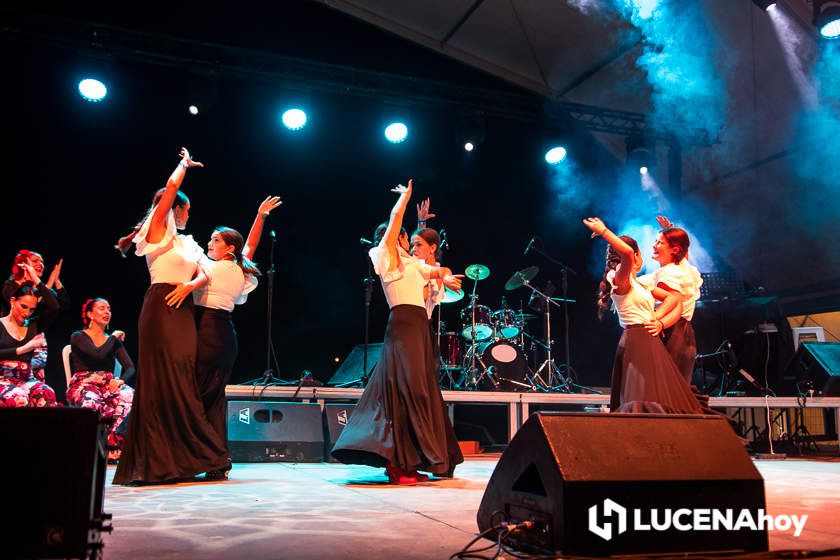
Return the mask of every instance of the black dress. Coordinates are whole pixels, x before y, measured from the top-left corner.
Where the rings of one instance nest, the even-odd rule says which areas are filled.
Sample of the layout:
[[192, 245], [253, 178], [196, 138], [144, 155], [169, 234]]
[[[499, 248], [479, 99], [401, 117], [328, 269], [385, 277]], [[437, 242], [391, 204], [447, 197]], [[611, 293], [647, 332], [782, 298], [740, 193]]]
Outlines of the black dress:
[[[113, 480], [114, 484], [169, 482], [192, 477], [199, 473], [223, 469], [229, 464], [224, 442], [207, 420], [196, 382], [196, 330], [192, 298], [186, 298], [179, 308], [167, 307], [164, 298], [176, 285], [165, 283], [153, 283], [146, 292], [139, 319], [138, 369], [134, 400], [122, 456]], [[170, 215], [170, 228], [168, 235], [174, 234], [174, 222]]]
[[456, 465], [464, 462], [441, 395], [437, 377], [437, 361], [433, 353], [428, 319], [425, 308], [413, 305], [398, 305], [391, 309], [380, 359], [371, 375], [364, 392], [335, 445], [331, 456], [343, 463], [384, 467], [387, 463], [408, 471], [420, 470], [439, 475], [451, 476]]
[[236, 331], [232, 319], [232, 313], [226, 310], [209, 308], [195, 305], [198, 340], [196, 370], [196, 377], [199, 391], [207, 418], [226, 445], [227, 438], [227, 421], [225, 388], [230, 378], [238, 353], [238, 343]]

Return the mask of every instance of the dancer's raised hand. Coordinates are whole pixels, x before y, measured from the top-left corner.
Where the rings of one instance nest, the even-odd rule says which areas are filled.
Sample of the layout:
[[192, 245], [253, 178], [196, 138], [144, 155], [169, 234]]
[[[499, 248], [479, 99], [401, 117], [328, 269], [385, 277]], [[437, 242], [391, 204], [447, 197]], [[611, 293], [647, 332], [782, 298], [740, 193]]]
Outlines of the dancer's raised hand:
[[182, 161], [186, 163], [188, 167], [204, 167], [203, 163], [197, 161], [193, 161], [187, 148], [182, 147], [179, 154], [182, 159]]

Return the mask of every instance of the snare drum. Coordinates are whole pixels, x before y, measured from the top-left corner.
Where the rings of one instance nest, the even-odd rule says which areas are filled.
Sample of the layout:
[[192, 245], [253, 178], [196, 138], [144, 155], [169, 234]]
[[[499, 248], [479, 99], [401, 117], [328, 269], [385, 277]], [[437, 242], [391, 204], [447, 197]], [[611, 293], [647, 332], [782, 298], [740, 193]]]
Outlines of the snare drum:
[[494, 323], [497, 335], [504, 339], [512, 339], [518, 336], [522, 331], [523, 325], [523, 321], [517, 317], [517, 313], [511, 309], [502, 309], [493, 313]]
[[443, 370], [455, 370], [461, 368], [462, 352], [461, 340], [459, 334], [454, 332], [440, 333], [440, 368]]
[[[489, 307], [482, 305], [475, 305], [475, 340], [480, 341], [488, 339], [494, 335], [493, 318], [492, 312]], [[472, 340], [472, 307], [467, 307], [462, 310], [460, 315], [462, 327], [462, 336], [468, 340]]]

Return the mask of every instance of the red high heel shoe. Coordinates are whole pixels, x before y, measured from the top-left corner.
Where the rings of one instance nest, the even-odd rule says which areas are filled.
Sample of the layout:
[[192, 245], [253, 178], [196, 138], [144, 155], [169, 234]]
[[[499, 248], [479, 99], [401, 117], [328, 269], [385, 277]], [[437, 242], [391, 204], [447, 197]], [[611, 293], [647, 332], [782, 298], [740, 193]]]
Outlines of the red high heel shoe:
[[412, 474], [390, 464], [386, 464], [385, 470], [389, 480], [389, 483], [399, 485], [410, 485], [417, 484], [418, 478]]

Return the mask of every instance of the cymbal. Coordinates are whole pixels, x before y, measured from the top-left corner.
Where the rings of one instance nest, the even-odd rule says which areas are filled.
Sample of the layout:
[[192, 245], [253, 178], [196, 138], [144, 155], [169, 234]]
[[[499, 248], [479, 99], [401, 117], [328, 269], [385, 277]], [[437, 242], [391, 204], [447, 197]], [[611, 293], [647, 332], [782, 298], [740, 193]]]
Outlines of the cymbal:
[[455, 292], [448, 289], [449, 288], [444, 288], [445, 290], [444, 296], [441, 303], [450, 303], [459, 301], [464, 298], [464, 291]]
[[523, 286], [525, 282], [533, 279], [539, 272], [539, 268], [536, 266], [531, 266], [517, 272], [512, 275], [505, 285], [505, 289], [509, 291]]
[[465, 275], [466, 277], [477, 281], [485, 279], [490, 276], [490, 270], [487, 266], [479, 264], [472, 264], [467, 266], [465, 270]]

